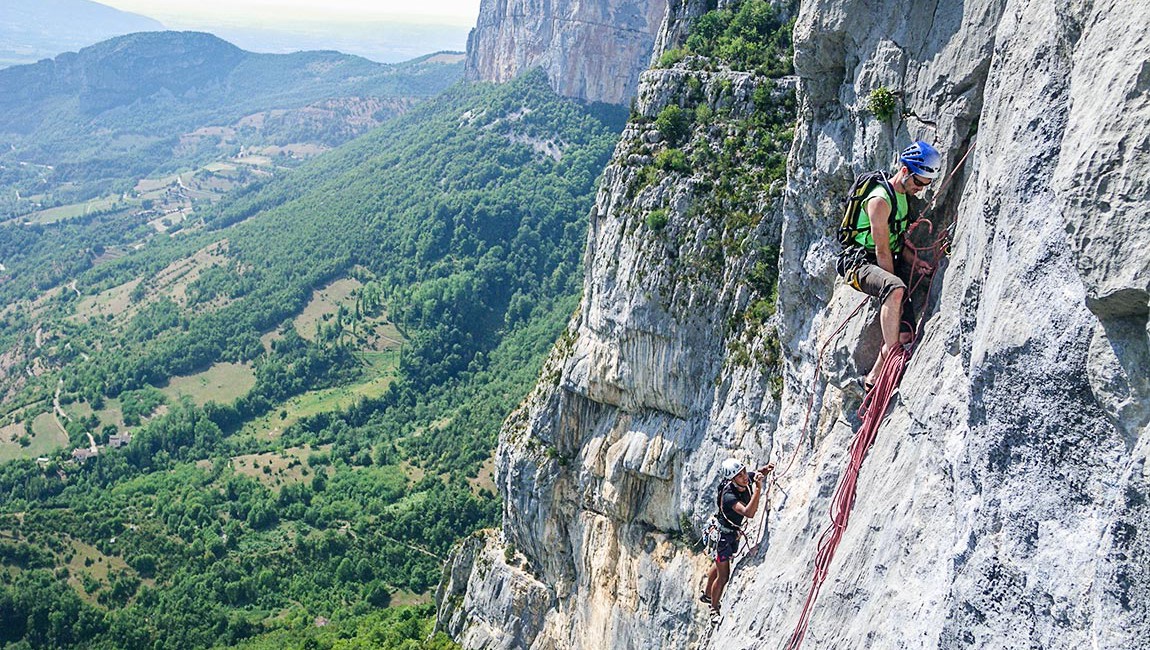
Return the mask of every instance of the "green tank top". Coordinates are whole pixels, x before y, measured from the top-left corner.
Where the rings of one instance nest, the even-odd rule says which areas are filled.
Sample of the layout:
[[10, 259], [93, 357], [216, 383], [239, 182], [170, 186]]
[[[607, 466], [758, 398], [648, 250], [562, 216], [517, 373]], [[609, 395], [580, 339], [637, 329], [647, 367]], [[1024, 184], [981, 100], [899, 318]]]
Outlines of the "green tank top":
[[[869, 252], [874, 252], [875, 246], [871, 230], [871, 223], [866, 207], [874, 197], [878, 197], [889, 205], [890, 203], [886, 190], [880, 185], [876, 184], [861, 205], [858, 221], [858, 227], [860, 231], [855, 237], [855, 241], [861, 245]], [[890, 247], [892, 253], [900, 253], [902, 245], [902, 235], [906, 232], [907, 224], [908, 205], [906, 195], [895, 191], [897, 209], [893, 208], [889, 219]]]

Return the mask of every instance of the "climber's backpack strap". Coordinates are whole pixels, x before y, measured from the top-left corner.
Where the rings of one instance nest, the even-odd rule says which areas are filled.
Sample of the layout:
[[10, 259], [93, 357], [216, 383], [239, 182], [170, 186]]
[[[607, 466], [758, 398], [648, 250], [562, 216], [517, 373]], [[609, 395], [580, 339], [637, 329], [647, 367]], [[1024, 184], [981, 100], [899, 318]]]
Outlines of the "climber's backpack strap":
[[857, 236], [867, 230], [859, 227], [859, 216], [864, 201], [876, 185], [881, 185], [886, 191], [893, 210], [896, 205], [896, 199], [894, 190], [884, 172], [877, 170], [864, 173], [856, 177], [849, 191], [838, 231], [838, 241], [845, 248], [853, 246], [861, 247], [861, 243], [857, 241]]

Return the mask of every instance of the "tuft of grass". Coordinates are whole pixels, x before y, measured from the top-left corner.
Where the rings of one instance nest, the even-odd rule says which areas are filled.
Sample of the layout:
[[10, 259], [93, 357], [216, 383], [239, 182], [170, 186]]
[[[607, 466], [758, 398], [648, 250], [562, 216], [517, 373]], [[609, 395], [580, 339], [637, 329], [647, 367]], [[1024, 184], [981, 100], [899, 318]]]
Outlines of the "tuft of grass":
[[656, 65], [657, 68], [670, 68], [685, 58], [687, 54], [686, 50], [679, 48], [675, 48], [666, 51], [661, 55]]
[[891, 118], [895, 112], [897, 101], [895, 94], [889, 89], [885, 87], [880, 87], [871, 91], [867, 101], [867, 109], [879, 119], [885, 121]]
[[658, 153], [655, 158], [654, 163], [657, 168], [664, 171], [685, 173], [689, 171], [690, 169], [685, 153], [678, 149], [667, 149]]

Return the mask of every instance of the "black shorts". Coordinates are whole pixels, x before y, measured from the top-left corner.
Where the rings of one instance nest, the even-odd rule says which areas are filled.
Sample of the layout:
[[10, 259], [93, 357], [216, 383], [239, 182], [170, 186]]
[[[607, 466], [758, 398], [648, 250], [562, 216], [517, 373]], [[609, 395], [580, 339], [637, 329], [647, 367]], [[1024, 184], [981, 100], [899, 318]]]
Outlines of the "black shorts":
[[716, 549], [716, 562], [727, 562], [734, 556], [737, 551], [739, 542], [738, 537], [739, 533], [736, 531], [729, 531], [725, 529], [720, 529], [720, 534]]

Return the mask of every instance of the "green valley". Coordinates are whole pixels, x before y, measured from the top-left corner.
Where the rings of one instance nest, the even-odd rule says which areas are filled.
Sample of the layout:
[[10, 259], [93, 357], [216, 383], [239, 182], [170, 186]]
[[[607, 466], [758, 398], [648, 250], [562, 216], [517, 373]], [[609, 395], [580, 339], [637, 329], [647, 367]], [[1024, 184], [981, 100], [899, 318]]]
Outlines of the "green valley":
[[[125, 167], [132, 186], [119, 206], [98, 204], [78, 215], [37, 211], [0, 225], [0, 453], [0, 518], [0, 643], [39, 648], [330, 647], [336, 638], [370, 647], [451, 648], [445, 637], [430, 638], [430, 592], [439, 581], [442, 559], [459, 538], [500, 520], [488, 462], [500, 423], [529, 390], [547, 353], [577, 305], [583, 245], [596, 182], [626, 117], [623, 108], [582, 105], [556, 96], [540, 73], [504, 85], [460, 84], [406, 109], [341, 147], [261, 173], [235, 157], [147, 180]], [[171, 187], [186, 200], [177, 221], [162, 213]], [[118, 183], [98, 174], [84, 177], [87, 189]], [[244, 156], [268, 156], [245, 145]]]
[[120, 37], [37, 63], [0, 70], [0, 129], [0, 220], [11, 217], [34, 224], [117, 211], [145, 212], [160, 230], [159, 217], [189, 210], [194, 202], [213, 199], [238, 185], [245, 185], [351, 139], [442, 91], [462, 75], [462, 54], [431, 55], [401, 64], [385, 65], [334, 52], [305, 52], [281, 55], [249, 53], [211, 35], [194, 32], [145, 32]]

